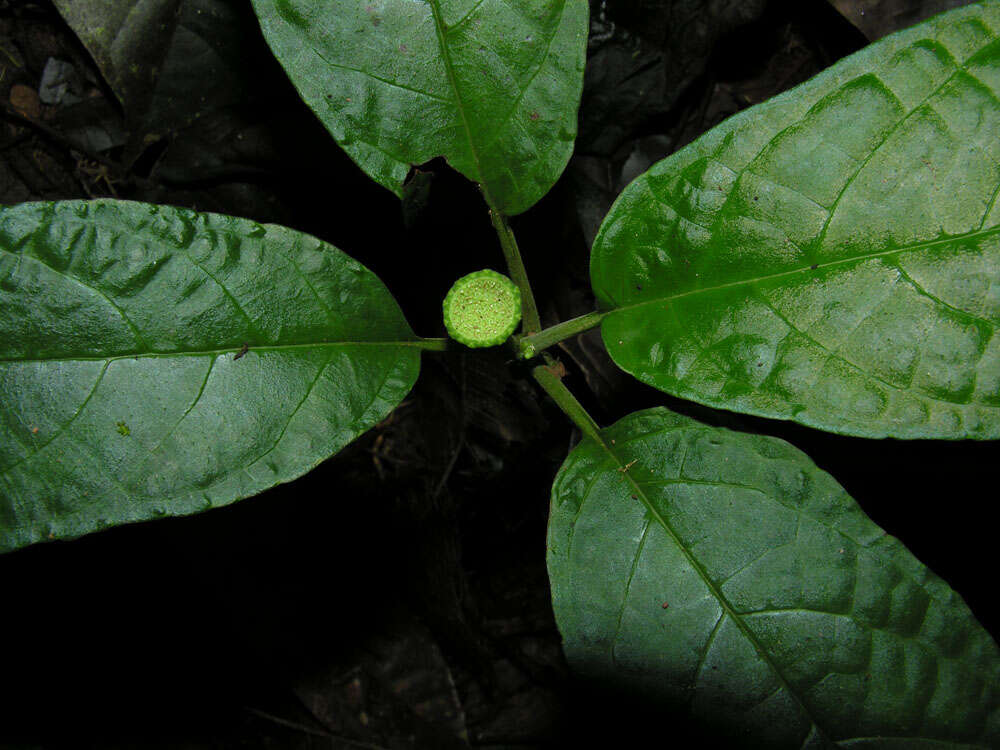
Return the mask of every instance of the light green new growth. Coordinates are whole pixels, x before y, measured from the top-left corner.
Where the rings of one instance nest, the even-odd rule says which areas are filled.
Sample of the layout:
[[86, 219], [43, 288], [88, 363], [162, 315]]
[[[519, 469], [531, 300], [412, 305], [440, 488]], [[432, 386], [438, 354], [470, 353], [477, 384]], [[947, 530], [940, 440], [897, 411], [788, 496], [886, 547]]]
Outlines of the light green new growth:
[[491, 270], [483, 270], [460, 278], [452, 287], [444, 301], [443, 308], [445, 325], [450, 336], [466, 346], [475, 348], [501, 345], [511, 336], [521, 319], [521, 295], [517, 287], [505, 276]]

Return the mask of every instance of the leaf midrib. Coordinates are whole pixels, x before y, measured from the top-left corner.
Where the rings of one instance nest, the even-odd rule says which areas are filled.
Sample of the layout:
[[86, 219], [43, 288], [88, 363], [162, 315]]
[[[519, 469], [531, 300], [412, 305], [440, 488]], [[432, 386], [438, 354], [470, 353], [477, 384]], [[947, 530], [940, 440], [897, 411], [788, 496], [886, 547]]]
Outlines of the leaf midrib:
[[[659, 486], [684, 485], [707, 486], [721, 488], [733, 488], [756, 493], [795, 513], [802, 514], [826, 528], [860, 549], [876, 552], [875, 546], [889, 535], [883, 529], [877, 537], [865, 541], [851, 536], [842, 529], [807, 511], [771, 495], [759, 487], [750, 484], [728, 481], [717, 481], [697, 480], [686, 477], [682, 479], [653, 479], [641, 483], [635, 482], [636, 486]], [[712, 428], [667, 426], [616, 442], [619, 449], [641, 441], [652, 440], [669, 432], [692, 432], [708, 435], [712, 433]], [[929, 597], [943, 606], [949, 605], [949, 601], [931, 590], [924, 588], [924, 583], [905, 570], [897, 570], [902, 577], [916, 586], [922, 588]], [[809, 610], [805, 607], [789, 608], [840, 616], [851, 616], [847, 614], [823, 610]], [[760, 614], [760, 610], [749, 612], [741, 612], [746, 616]], [[941, 653], [938, 658], [950, 658]]]
[[[0, 478], [5, 478], [12, 469], [38, 456], [46, 447], [57, 439], [80, 415], [99, 387], [109, 367], [110, 361], [102, 370], [87, 397], [69, 420], [51, 437], [34, 452], [23, 457], [15, 463], [0, 469]], [[312, 393], [320, 378], [329, 365], [332, 358], [332, 352], [319, 367], [315, 377], [308, 387], [305, 394], [289, 416], [278, 436], [267, 450], [252, 460], [251, 466], [257, 463], [274, 451], [286, 432], [291, 422]], [[151, 455], [155, 455], [162, 445], [197, 405], [201, 398], [214, 365], [214, 361], [208, 371], [196, 397], [183, 414], [153, 448], [148, 450]], [[388, 367], [372, 399], [361, 413], [366, 413], [382, 394], [393, 368]], [[211, 484], [200, 489], [200, 493], [207, 499], [207, 491], [230, 479], [232, 474], [226, 473]], [[112, 493], [108, 491], [98, 496], [91, 498], [91, 502], [102, 502]], [[248, 471], [247, 465], [242, 465], [240, 471], [247, 474], [254, 483], [260, 481]], [[112, 482], [121, 489], [125, 488], [118, 479], [111, 475]], [[209, 499], [210, 505], [215, 504]]]
[[476, 169], [479, 184], [487, 203], [493, 209], [497, 208], [485, 181], [480, 156], [474, 141], [463, 98], [458, 84], [446, 38], [446, 31], [444, 22], [442, 18], [438, 0], [427, 0], [431, 10], [446, 72], [449, 84], [455, 96], [455, 106], [460, 116], [466, 136], [469, 147]]
[[[597, 440], [592, 437], [614, 462], [617, 469], [631, 486], [637, 499], [641, 499], [648, 512], [661, 526], [705, 583], [722, 608], [723, 614], [716, 623], [706, 645], [706, 651], [720, 627], [725, 615], [729, 616], [771, 669], [785, 690], [802, 708], [806, 715], [820, 733], [827, 737], [832, 736], [822, 728], [785, 679], [782, 673], [770, 658], [768, 652], [761, 647], [751, 631], [746, 628], [741, 618], [768, 614], [771, 610], [760, 610], [749, 612], [737, 612], [709, 577], [703, 567], [697, 561], [642, 490], [649, 482], [637, 483], [628, 471], [621, 471], [625, 464], [604, 438], [604, 429]], [[668, 426], [615, 442], [615, 447], [619, 450], [633, 443], [652, 438], [667, 432], [695, 432], [706, 433], [705, 428], [676, 426]], [[874, 545], [888, 535], [884, 531], [877, 537], [866, 542], [849, 536], [842, 531], [820, 521], [826, 528], [830, 528], [861, 549], [876, 552]], [[945, 747], [976, 749], [985, 749], [984, 745], [974, 743], [962, 744], [947, 740], [938, 740]], [[787, 611], [814, 611], [819, 614], [851, 618], [849, 614], [798, 607]], [[732, 486], [771, 496], [756, 486], [718, 482], [719, 486]], [[942, 605], [948, 603], [936, 593], [924, 588], [926, 594]], [[905, 579], [917, 584], [923, 588], [924, 584], [905, 571], [900, 571]], [[862, 739], [876, 739], [861, 737], [844, 737], [837, 740], [835, 744]], [[801, 513], [803, 509], [793, 507], [774, 497], [770, 498], [783, 506]], [[698, 480], [684, 479], [683, 484], [701, 484]], [[938, 653], [935, 657], [949, 659], [946, 655]], [[916, 739], [911, 736], [898, 738], [910, 740]], [[820, 520], [810, 514], [805, 514], [814, 520]], [[589, 495], [591, 486], [582, 495]]]
[[[166, 352], [136, 352], [85, 357], [55, 355], [51, 357], [0, 358], [0, 364], [19, 363], [82, 361], [110, 361], [129, 359], [216, 356], [232, 353], [237, 353], [242, 350], [242, 345], [210, 350], [182, 350]], [[436, 344], [431, 341], [416, 339], [392, 341], [327, 341], [291, 344], [248, 346], [247, 354], [264, 352], [309, 349], [340, 346], [347, 347], [355, 346], [376, 347], [410, 347], [420, 349], [434, 348]]]
[[[968, 73], [967, 69], [969, 62], [996, 42], [995, 37], [987, 44], [966, 57], [961, 64], [956, 63], [950, 52], [946, 49], [954, 64], [955, 70], [919, 103], [911, 108], [904, 117], [889, 130], [882, 139], [872, 150], [851, 176], [847, 183], [839, 192], [829, 210], [829, 214], [818, 236], [818, 245], [822, 247], [838, 205], [848, 189], [864, 168], [879, 151], [888, 140], [912, 115], [923, 107], [961, 73]], [[721, 285], [703, 290], [697, 290], [672, 297], [665, 297], [619, 308], [625, 309], [696, 293], [702, 291], [711, 291], [778, 277], [807, 270], [804, 268], [749, 280]], [[818, 269], [853, 260], [863, 260], [870, 257], [876, 257], [918, 248], [949, 240], [938, 240], [930, 242], [869, 255], [859, 256], [844, 260], [821, 264], [816, 264]], [[977, 229], [967, 235], [958, 235], [953, 239], [975, 235], [979, 233], [987, 234], [991, 231], [983, 229], [998, 196], [995, 192]], [[740, 170], [730, 170], [741, 174], [747, 172], [753, 163], [760, 156], [767, 143]], [[774, 134], [767, 142], [769, 144], [786, 131], [796, 126], [792, 125]], [[721, 211], [712, 223], [712, 227], [703, 227], [712, 234], [721, 216]], [[657, 197], [654, 191], [649, 191], [654, 199], [670, 208], [674, 207]], [[726, 196], [726, 206], [732, 198], [733, 193]]]
[[[642, 308], [646, 306], [725, 290], [805, 273], [893, 255], [920, 250], [936, 246], [1000, 234], [1000, 225], [986, 230], [975, 230], [968, 233], [906, 246], [811, 265], [786, 271], [739, 280], [713, 286], [660, 296], [639, 302], [622, 305], [615, 304], [606, 311], [606, 315]], [[976, 316], [966, 311], [961, 311], [966, 315], [994, 326], [996, 322]]]
[[822, 729], [812, 713], [797, 694], [769, 654], [742, 620], [741, 616], [710, 577], [700, 562], [686, 546], [663, 515], [657, 509], [647, 496], [640, 485], [632, 478], [624, 463], [604, 437], [604, 431], [600, 430], [596, 439], [600, 448], [613, 460], [616, 472], [621, 474], [625, 480], [631, 487], [636, 498], [642, 502], [651, 516], [664, 530], [680, 551], [706, 587], [722, 608], [725, 614], [730, 618], [775, 676], [781, 686], [800, 708], [815, 728], [827, 738], [830, 734]]

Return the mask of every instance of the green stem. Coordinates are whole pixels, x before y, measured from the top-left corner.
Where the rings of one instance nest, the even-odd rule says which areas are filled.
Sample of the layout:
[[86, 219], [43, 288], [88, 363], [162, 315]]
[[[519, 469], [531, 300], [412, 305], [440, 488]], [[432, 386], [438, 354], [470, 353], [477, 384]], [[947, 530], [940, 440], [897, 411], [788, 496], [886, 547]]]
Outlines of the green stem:
[[541, 330], [541, 324], [536, 304], [518, 246], [507, 217], [495, 209], [490, 209], [491, 220], [499, 238], [501, 246], [509, 271], [512, 280], [521, 292], [522, 306], [523, 330], [525, 334], [532, 334]]
[[412, 342], [421, 349], [429, 351], [448, 351], [451, 347], [451, 340], [447, 338], [420, 338], [418, 341]]
[[529, 359], [535, 356], [540, 352], [562, 341], [599, 325], [606, 313], [596, 311], [563, 322], [534, 334], [522, 336], [518, 342], [519, 356], [523, 359]]
[[536, 366], [532, 371], [533, 376], [538, 383], [585, 436], [603, 446], [603, 441], [600, 434], [600, 428], [575, 397], [566, 387], [558, 376], [553, 373], [551, 369], [545, 366]]

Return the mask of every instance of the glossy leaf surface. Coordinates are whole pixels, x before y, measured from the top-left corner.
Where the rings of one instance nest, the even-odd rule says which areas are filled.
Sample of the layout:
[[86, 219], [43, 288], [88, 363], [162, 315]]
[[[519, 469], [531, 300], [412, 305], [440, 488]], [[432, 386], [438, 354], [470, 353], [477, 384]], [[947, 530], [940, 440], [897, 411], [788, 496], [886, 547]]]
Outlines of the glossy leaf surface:
[[716, 407], [799, 422], [831, 431], [874, 437], [1000, 438], [1000, 136], [1000, 3], [991, 1], [956, 10], [875, 44], [788, 93], [738, 115], [654, 167], [627, 188], [609, 214], [595, 242], [591, 264], [592, 282], [606, 316], [601, 331], [612, 358], [626, 371], [664, 391]]
[[997, 747], [1000, 742], [1000, 651], [958, 595], [869, 519], [837, 483], [798, 450], [781, 440], [710, 427], [659, 408], [633, 414], [602, 432], [603, 443], [585, 439], [570, 455], [554, 483], [548, 542], [548, 560], [555, 614], [570, 664], [600, 685], [618, 685], [667, 707], [684, 710], [754, 747], [783, 748], [916, 748]]
[[373, 274], [332, 246], [302, 233], [234, 218], [129, 202], [98, 201], [26, 204], [0, 210], [0, 496], [0, 552], [50, 538], [70, 538], [111, 525], [161, 516], [193, 513], [233, 502], [305, 473], [382, 419], [409, 392], [419, 370], [419, 344], [390, 294]]
[[588, 18], [587, 0], [382, 0], [368, 3], [346, 0], [318, 3], [307, 0], [253, 0], [264, 34], [298, 91], [343, 148], [370, 177], [399, 195], [410, 168], [442, 155], [463, 175], [479, 183], [492, 207], [510, 215], [523, 212], [544, 195], [561, 174], [572, 151], [584, 68]]

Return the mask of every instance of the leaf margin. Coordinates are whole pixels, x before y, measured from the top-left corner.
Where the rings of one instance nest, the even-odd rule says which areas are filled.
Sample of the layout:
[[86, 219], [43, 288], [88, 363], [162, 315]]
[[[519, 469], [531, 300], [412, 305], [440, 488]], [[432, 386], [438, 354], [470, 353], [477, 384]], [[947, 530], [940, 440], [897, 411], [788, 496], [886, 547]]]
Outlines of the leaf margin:
[[[392, 308], [381, 313], [382, 324], [371, 318], [359, 319], [356, 327], [378, 325], [387, 331], [400, 324], [401, 341], [329, 341], [273, 346], [255, 344], [251, 350], [247, 341], [232, 340], [210, 349], [151, 351], [137, 351], [130, 346], [82, 357], [68, 355], [64, 352], [37, 357], [17, 353], [17, 325], [32, 326], [34, 321], [8, 319], [10, 337], [5, 348], [14, 347], [13, 354], [0, 360], [0, 385], [9, 397], [3, 400], [11, 409], [3, 409], [7, 433], [13, 423], [23, 421], [14, 411], [17, 382], [30, 385], [34, 376], [28, 371], [23, 381], [10, 374], [19, 368], [44, 367], [72, 361], [74, 365], [94, 365], [99, 371], [88, 393], [54, 434], [46, 436], [44, 444], [34, 444], [35, 434], [29, 435], [35, 448], [22, 457], [7, 461], [0, 479], [1, 519], [0, 552], [12, 551], [38, 542], [74, 538], [112, 526], [170, 516], [189, 515], [244, 499], [302, 476], [338, 452], [371, 428], [403, 401], [415, 382], [420, 368], [420, 350], [435, 347], [414, 334], [388, 289], [372, 272], [332, 244], [279, 225], [262, 224], [241, 218], [131, 201], [100, 199], [88, 201], [34, 202], [0, 208], [0, 236], [9, 239], [20, 230], [25, 230], [19, 243], [4, 243], [0, 261], [7, 260], [8, 271], [0, 281], [0, 297], [9, 294], [15, 302], [18, 286], [13, 280], [24, 257], [29, 257], [62, 283], [77, 284], [103, 298], [108, 315], [120, 315], [120, 325], [137, 334], [132, 343], [143, 340], [135, 324], [104, 292], [30, 254], [32, 247], [40, 242], [27, 228], [37, 224], [36, 230], [44, 233], [47, 225], [38, 217], [51, 217], [59, 212], [80, 218], [85, 224], [87, 212], [116, 212], [135, 220], [138, 215], [181, 217], [178, 221], [201, 225], [205, 232], [220, 231], [233, 223], [246, 229], [246, 237], [258, 238], [270, 234], [275, 255], [294, 264], [291, 252], [280, 240], [291, 239], [316, 252], [324, 261], [341, 265], [342, 271], [361, 279], [391, 304]], [[35, 500], [15, 500], [18, 492], [7, 474], [61, 438], [64, 431], [79, 418], [105, 381], [105, 377], [114, 362], [132, 366], [143, 361], [173, 358], [182, 363], [209, 357], [210, 362], [197, 394], [174, 425], [159, 438], [150, 456], [168, 439], [198, 404], [218, 363], [231, 368], [250, 350], [252, 357], [260, 358], [306, 348], [314, 351], [325, 348], [330, 352], [317, 372], [316, 377], [270, 448], [247, 465], [230, 467], [221, 480], [208, 487], [193, 488], [148, 502], [132, 502], [117, 508], [118, 516], [102, 506], [92, 513], [88, 507], [53, 513], [48, 507], [54, 500], [42, 502], [43, 488]], [[361, 410], [356, 422], [342, 424], [316, 441], [327, 441], [319, 450], [309, 438], [314, 455], [298, 457], [284, 471], [272, 470], [272, 477], [259, 472], [256, 478], [249, 472], [278, 446], [322, 375], [346, 355], [359, 365], [373, 360], [380, 352], [392, 354], [392, 364], [386, 364], [382, 382], [374, 391], [370, 403]], [[130, 428], [119, 426], [122, 440], [136, 439]], [[236, 487], [228, 496], [213, 489], [224, 483]], [[134, 242], [156, 242], [150, 235], [136, 241], [134, 233], [129, 239]], [[172, 249], [167, 254], [168, 261], [185, 254]], [[213, 282], [228, 295], [225, 285], [213, 278]], [[324, 304], [320, 293], [311, 289], [320, 305]], [[86, 469], [86, 457], [73, 460]], [[299, 270], [302, 282], [308, 286], [308, 277]], [[105, 501], [115, 494], [109, 491], [100, 497]], [[124, 236], [127, 232], [124, 222], [118, 229]], [[71, 256], [66, 268], [80, 259]], [[207, 281], [212, 275], [203, 268]], [[23, 334], [30, 337], [29, 329], [25, 327]], [[227, 397], [235, 400], [235, 391]]]
[[[833, 477], [815, 465], [803, 451], [779, 438], [711, 426], [658, 406], [629, 414], [601, 432], [599, 440], [585, 438], [569, 453], [552, 484], [549, 524], [546, 537], [547, 563], [554, 611], [566, 655], [574, 669], [604, 685], [612, 684], [647, 701], [658, 690], [631, 656], [627, 667], [616, 664], [614, 646], [627, 640], [622, 622], [628, 604], [628, 594], [646, 539], [646, 531], [638, 539], [624, 522], [603, 529], [609, 539], [631, 545], [632, 565], [621, 604], [615, 603], [619, 623], [609, 642], [600, 622], [588, 622], [587, 607], [604, 607], [604, 589], [620, 591], [625, 578], [616, 578], [606, 586], [603, 578], [607, 572], [624, 573], [622, 560], [612, 560], [606, 545], [593, 547], [593, 534], [601, 532], [593, 515], [587, 519], [582, 506], [603, 474], [622, 480], [611, 505], [640, 507], [647, 524], [658, 519], [667, 536], [687, 560], [693, 560], [698, 582], [715, 591], [736, 576], [730, 576], [717, 586], [642, 490], [645, 481], [636, 481], [634, 473], [655, 474], [655, 470], [642, 470], [646, 460], [655, 465], [659, 454], [651, 454], [644, 441], [666, 431], [695, 431], [711, 435], [707, 440], [738, 440], [754, 446], [761, 456], [777, 460], [794, 459], [850, 504], [843, 517], [844, 528], [828, 527], [850, 538], [846, 531], [866, 537], [863, 547], [877, 549], [901, 574], [927, 591], [929, 597], [950, 608], [950, 612], [981, 639], [968, 658], [987, 658], [980, 650], [984, 647], [991, 657], [991, 682], [985, 686], [992, 696], [992, 710], [982, 721], [982, 731], [1000, 739], [1000, 651], [994, 638], [981, 626], [961, 596], [931, 570], [921, 563], [903, 544], [876, 525]], [[721, 592], [713, 600], [720, 603], [719, 614], [694, 674], [699, 674], [715, 634], [726, 619], [735, 624], [812, 722], [808, 733], [801, 738], [801, 747], [822, 748], [831, 746], [883, 748], [887, 750], [916, 747], [982, 750], [992, 745], [951, 740], [879, 737], [870, 745], [864, 742], [872, 737], [834, 739], [822, 731], [813, 714], [755, 636], [739, 619], [756, 613], [740, 612]], [[568, 560], [574, 546], [577, 522], [585, 523], [584, 545], [599, 551], [590, 564], [607, 569], [598, 571]], [[603, 663], [580, 662], [593, 658], [594, 650], [604, 650], [606, 641], [611, 643], [610, 660]], [[669, 638], [683, 644], [690, 642], [681, 621], [680, 630], [669, 630]], [[721, 720], [719, 716], [693, 716], [708, 728]], [[725, 728], [752, 743], [752, 736], [740, 733], [751, 728], [731, 726]], [[641, 660], [641, 665], [652, 664], [651, 673], [660, 666], [653, 654]], [[661, 459], [666, 463], [683, 471], [685, 459]], [[665, 615], [684, 603], [673, 601], [662, 604]], [[692, 702], [672, 706], [690, 717]], [[759, 562], [756, 558], [741, 567], [737, 576]], [[661, 699], [650, 706], [658, 712], [665, 707]], [[585, 583], [588, 576], [602, 579], [594, 585]], [[737, 700], [734, 693], [727, 692], [726, 702]], [[791, 510], [796, 508], [780, 500], [773, 501]], [[722, 663], [716, 676], [730, 667]], [[669, 667], [662, 676], [676, 676]], [[624, 446], [637, 446], [634, 450], [621, 452]], [[804, 501], [797, 511], [807, 514]], [[617, 678], [608, 673], [617, 669]], [[659, 616], [658, 605], [652, 609]], [[698, 697], [692, 692], [689, 701]]]

